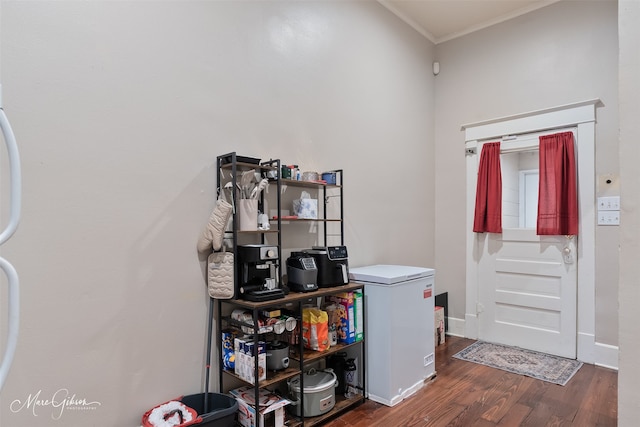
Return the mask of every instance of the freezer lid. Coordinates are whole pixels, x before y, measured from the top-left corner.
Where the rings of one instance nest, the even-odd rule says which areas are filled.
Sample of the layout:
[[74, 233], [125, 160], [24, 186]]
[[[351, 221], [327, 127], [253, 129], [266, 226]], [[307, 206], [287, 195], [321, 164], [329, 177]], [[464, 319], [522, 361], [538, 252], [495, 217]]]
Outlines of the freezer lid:
[[410, 280], [434, 276], [436, 270], [429, 268], [398, 265], [373, 265], [371, 266], [349, 268], [349, 276], [351, 280], [358, 282], [363, 282], [385, 284], [393, 284]]

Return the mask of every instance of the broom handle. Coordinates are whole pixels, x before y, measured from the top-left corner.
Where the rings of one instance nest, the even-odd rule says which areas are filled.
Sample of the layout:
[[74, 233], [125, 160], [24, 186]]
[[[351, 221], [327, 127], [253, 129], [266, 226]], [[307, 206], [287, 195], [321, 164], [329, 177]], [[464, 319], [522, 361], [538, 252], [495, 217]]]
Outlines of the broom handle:
[[208, 413], [208, 404], [209, 384], [210, 380], [211, 360], [213, 325], [214, 302], [214, 298], [209, 298], [208, 325], [207, 349], [206, 353], [205, 378], [204, 408], [204, 414]]

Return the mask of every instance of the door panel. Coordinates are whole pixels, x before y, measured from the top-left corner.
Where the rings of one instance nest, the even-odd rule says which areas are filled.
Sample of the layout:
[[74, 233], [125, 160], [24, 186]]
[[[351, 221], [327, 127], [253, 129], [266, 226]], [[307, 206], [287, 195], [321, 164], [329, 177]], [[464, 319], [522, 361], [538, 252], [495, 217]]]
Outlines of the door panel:
[[480, 256], [478, 266], [479, 300], [478, 319], [480, 339], [544, 352], [570, 358], [576, 358], [576, 312], [577, 270], [575, 262], [565, 262], [565, 256], [569, 250], [567, 261], [576, 260], [575, 241], [564, 236], [537, 236], [534, 229], [505, 229], [502, 234], [485, 234], [476, 236]]

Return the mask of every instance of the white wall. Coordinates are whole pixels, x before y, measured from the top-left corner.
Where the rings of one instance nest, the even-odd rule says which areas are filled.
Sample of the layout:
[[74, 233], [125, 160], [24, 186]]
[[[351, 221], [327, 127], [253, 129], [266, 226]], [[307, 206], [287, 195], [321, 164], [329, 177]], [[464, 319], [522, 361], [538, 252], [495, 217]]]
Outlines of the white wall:
[[[464, 259], [465, 237], [465, 173], [464, 134], [460, 130], [461, 125], [600, 97], [605, 106], [597, 110], [596, 141], [596, 175], [618, 174], [617, 111], [617, 3], [613, 1], [593, 1], [585, 2], [563, 1], [461, 38], [438, 45], [436, 51], [441, 70], [436, 79], [436, 213], [436, 267], [441, 288], [449, 292], [450, 317], [464, 320], [465, 298], [465, 274], [461, 263]], [[596, 232], [596, 342], [617, 346], [617, 305], [618, 249], [619, 229], [614, 227], [600, 228]]]
[[[231, 151], [264, 158], [277, 157], [308, 170], [345, 169], [346, 240], [352, 266], [382, 262], [434, 266], [434, 241], [433, 46], [376, 2], [149, 2], [73, 1], [35, 2], [3, 1], [1, 37], [4, 104], [20, 143], [24, 181], [23, 219], [16, 235], [1, 251], [20, 272], [22, 288], [21, 332], [15, 363], [0, 398], [0, 426], [135, 426], [148, 408], [178, 395], [202, 391], [207, 306], [202, 259], [196, 252], [196, 242], [213, 206], [215, 156]], [[62, 388], [82, 399], [102, 404], [92, 410], [64, 410], [48, 404], [21, 408], [14, 400], [49, 399]]]
[[640, 2], [624, 0], [619, 2], [619, 37], [620, 49], [619, 53], [620, 139], [620, 173], [622, 184], [621, 208], [620, 271], [619, 296], [619, 341], [620, 349], [618, 385], [618, 426], [623, 427], [636, 426], [640, 417], [640, 370], [637, 365], [640, 355], [640, 344], [638, 338], [638, 325], [640, 321], [638, 277], [640, 276], [640, 266], [638, 262], [638, 254], [640, 250], [640, 217], [638, 213], [640, 206], [638, 159], [640, 155], [640, 147], [638, 140], [640, 125], [638, 118], [640, 111], [640, 52], [638, 48], [640, 44]]

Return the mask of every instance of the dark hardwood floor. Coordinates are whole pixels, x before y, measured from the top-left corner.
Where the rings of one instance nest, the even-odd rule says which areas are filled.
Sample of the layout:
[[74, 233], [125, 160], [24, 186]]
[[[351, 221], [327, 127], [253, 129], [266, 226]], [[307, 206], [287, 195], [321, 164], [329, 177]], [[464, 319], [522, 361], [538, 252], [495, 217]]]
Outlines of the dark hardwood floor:
[[585, 364], [580, 369], [565, 387], [456, 359], [451, 356], [471, 344], [473, 340], [455, 337], [447, 337], [447, 343], [436, 348], [436, 378], [415, 394], [394, 407], [388, 407], [368, 400], [357, 408], [326, 424], [331, 427], [447, 426], [473, 427], [512, 426], [570, 426], [581, 427], [617, 425], [617, 371]]

